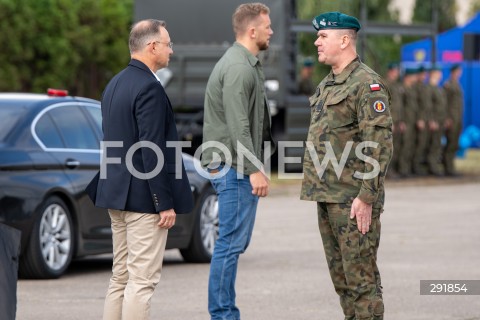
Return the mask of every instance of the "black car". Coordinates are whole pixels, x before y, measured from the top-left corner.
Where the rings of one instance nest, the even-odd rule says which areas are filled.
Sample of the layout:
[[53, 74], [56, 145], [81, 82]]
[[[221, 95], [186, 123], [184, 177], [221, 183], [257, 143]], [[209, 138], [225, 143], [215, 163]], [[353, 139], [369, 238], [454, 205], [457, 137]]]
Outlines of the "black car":
[[[49, 94], [0, 93], [0, 222], [22, 230], [21, 253], [19, 270], [20, 276], [30, 278], [56, 278], [64, 273], [72, 259], [87, 255], [112, 252], [110, 220], [107, 211], [94, 206], [83, 190], [99, 169], [100, 156], [101, 118], [100, 103], [95, 100], [69, 96], [62, 90], [49, 90]], [[206, 262], [210, 260], [218, 233], [218, 204], [216, 195], [210, 183], [195, 170], [194, 161], [199, 161], [185, 154], [183, 158], [195, 201], [194, 211], [190, 214], [178, 215], [176, 224], [169, 232], [167, 248], [179, 248], [185, 261]]]

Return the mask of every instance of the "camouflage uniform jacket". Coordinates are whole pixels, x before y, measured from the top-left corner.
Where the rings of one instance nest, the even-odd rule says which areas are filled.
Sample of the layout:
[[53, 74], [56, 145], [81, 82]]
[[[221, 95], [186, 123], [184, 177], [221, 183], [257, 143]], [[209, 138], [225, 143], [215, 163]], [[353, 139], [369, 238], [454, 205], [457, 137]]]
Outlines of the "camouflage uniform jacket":
[[419, 82], [413, 87], [416, 91], [417, 101], [415, 118], [416, 116], [416, 121], [422, 120], [426, 121], [431, 119], [431, 114], [433, 106], [432, 105], [432, 97], [431, 93], [432, 93], [429, 89], [429, 84], [423, 82]]
[[432, 111], [432, 120], [436, 121], [440, 126], [442, 126], [444, 122], [446, 117], [447, 105], [447, 100], [445, 91], [442, 87], [430, 85], [430, 86], [432, 93], [433, 110]]
[[418, 103], [416, 91], [413, 88], [414, 85], [408, 88], [405, 84], [404, 87], [403, 95], [404, 115], [404, 120], [407, 126], [407, 127], [412, 128], [415, 126], [416, 118], [416, 110], [418, 107]]
[[446, 93], [447, 99], [447, 117], [451, 119], [456, 123], [462, 123], [463, 107], [463, 91], [459, 83], [451, 80], [445, 81], [444, 88]]
[[393, 82], [393, 81], [384, 80], [387, 86], [391, 95], [390, 111], [393, 122], [396, 124], [404, 120], [404, 109], [402, 97], [403, 97], [403, 89], [401, 83], [397, 81]]
[[[381, 77], [360, 61], [357, 56], [339, 75], [334, 76], [332, 72], [319, 84], [314, 95], [310, 97], [311, 119], [303, 165], [304, 178], [302, 184], [301, 199], [320, 202], [337, 203], [351, 203], [356, 197], [369, 204], [383, 206], [384, 198], [384, 179], [392, 154], [392, 120], [390, 114], [390, 95]], [[371, 173], [376, 167], [380, 172], [372, 178], [368, 177], [359, 177], [359, 173]], [[361, 142], [379, 144], [375, 146], [361, 150]], [[340, 164], [336, 171], [332, 162]], [[345, 164], [342, 171], [341, 163]]]

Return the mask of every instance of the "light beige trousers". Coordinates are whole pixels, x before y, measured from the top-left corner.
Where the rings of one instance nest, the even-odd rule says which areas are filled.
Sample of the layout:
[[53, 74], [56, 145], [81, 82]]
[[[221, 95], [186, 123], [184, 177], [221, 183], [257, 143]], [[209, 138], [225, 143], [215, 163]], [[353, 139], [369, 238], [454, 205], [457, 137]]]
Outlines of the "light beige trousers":
[[157, 226], [159, 219], [159, 214], [149, 214], [115, 210], [109, 210], [111, 221], [113, 244], [113, 262], [112, 273], [105, 301], [103, 320], [143, 320], [149, 319], [150, 307], [150, 301], [156, 286], [160, 280], [163, 260], [168, 231]]

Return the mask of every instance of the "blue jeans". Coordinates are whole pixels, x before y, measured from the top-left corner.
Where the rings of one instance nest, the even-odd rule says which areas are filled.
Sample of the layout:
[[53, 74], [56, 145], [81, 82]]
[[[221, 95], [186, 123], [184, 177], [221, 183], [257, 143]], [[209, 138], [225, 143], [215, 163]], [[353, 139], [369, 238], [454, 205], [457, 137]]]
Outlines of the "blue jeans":
[[219, 203], [219, 237], [216, 242], [211, 262], [208, 295], [208, 307], [212, 320], [240, 320], [240, 312], [235, 303], [235, 284], [239, 255], [245, 251], [249, 244], [254, 226], [258, 197], [252, 194], [252, 189], [248, 175], [238, 179], [236, 169], [230, 168], [225, 176], [216, 178], [215, 174], [211, 174], [211, 181], [218, 195]]

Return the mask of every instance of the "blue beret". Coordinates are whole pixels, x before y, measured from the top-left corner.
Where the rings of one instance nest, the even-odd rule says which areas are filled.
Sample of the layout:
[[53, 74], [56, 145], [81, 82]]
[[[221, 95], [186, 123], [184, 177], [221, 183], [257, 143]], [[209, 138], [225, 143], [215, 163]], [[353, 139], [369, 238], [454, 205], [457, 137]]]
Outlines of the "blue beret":
[[338, 12], [329, 12], [318, 15], [314, 18], [312, 22], [313, 25], [316, 30], [331, 29], [355, 29], [357, 32], [361, 27], [359, 21], [354, 17]]

